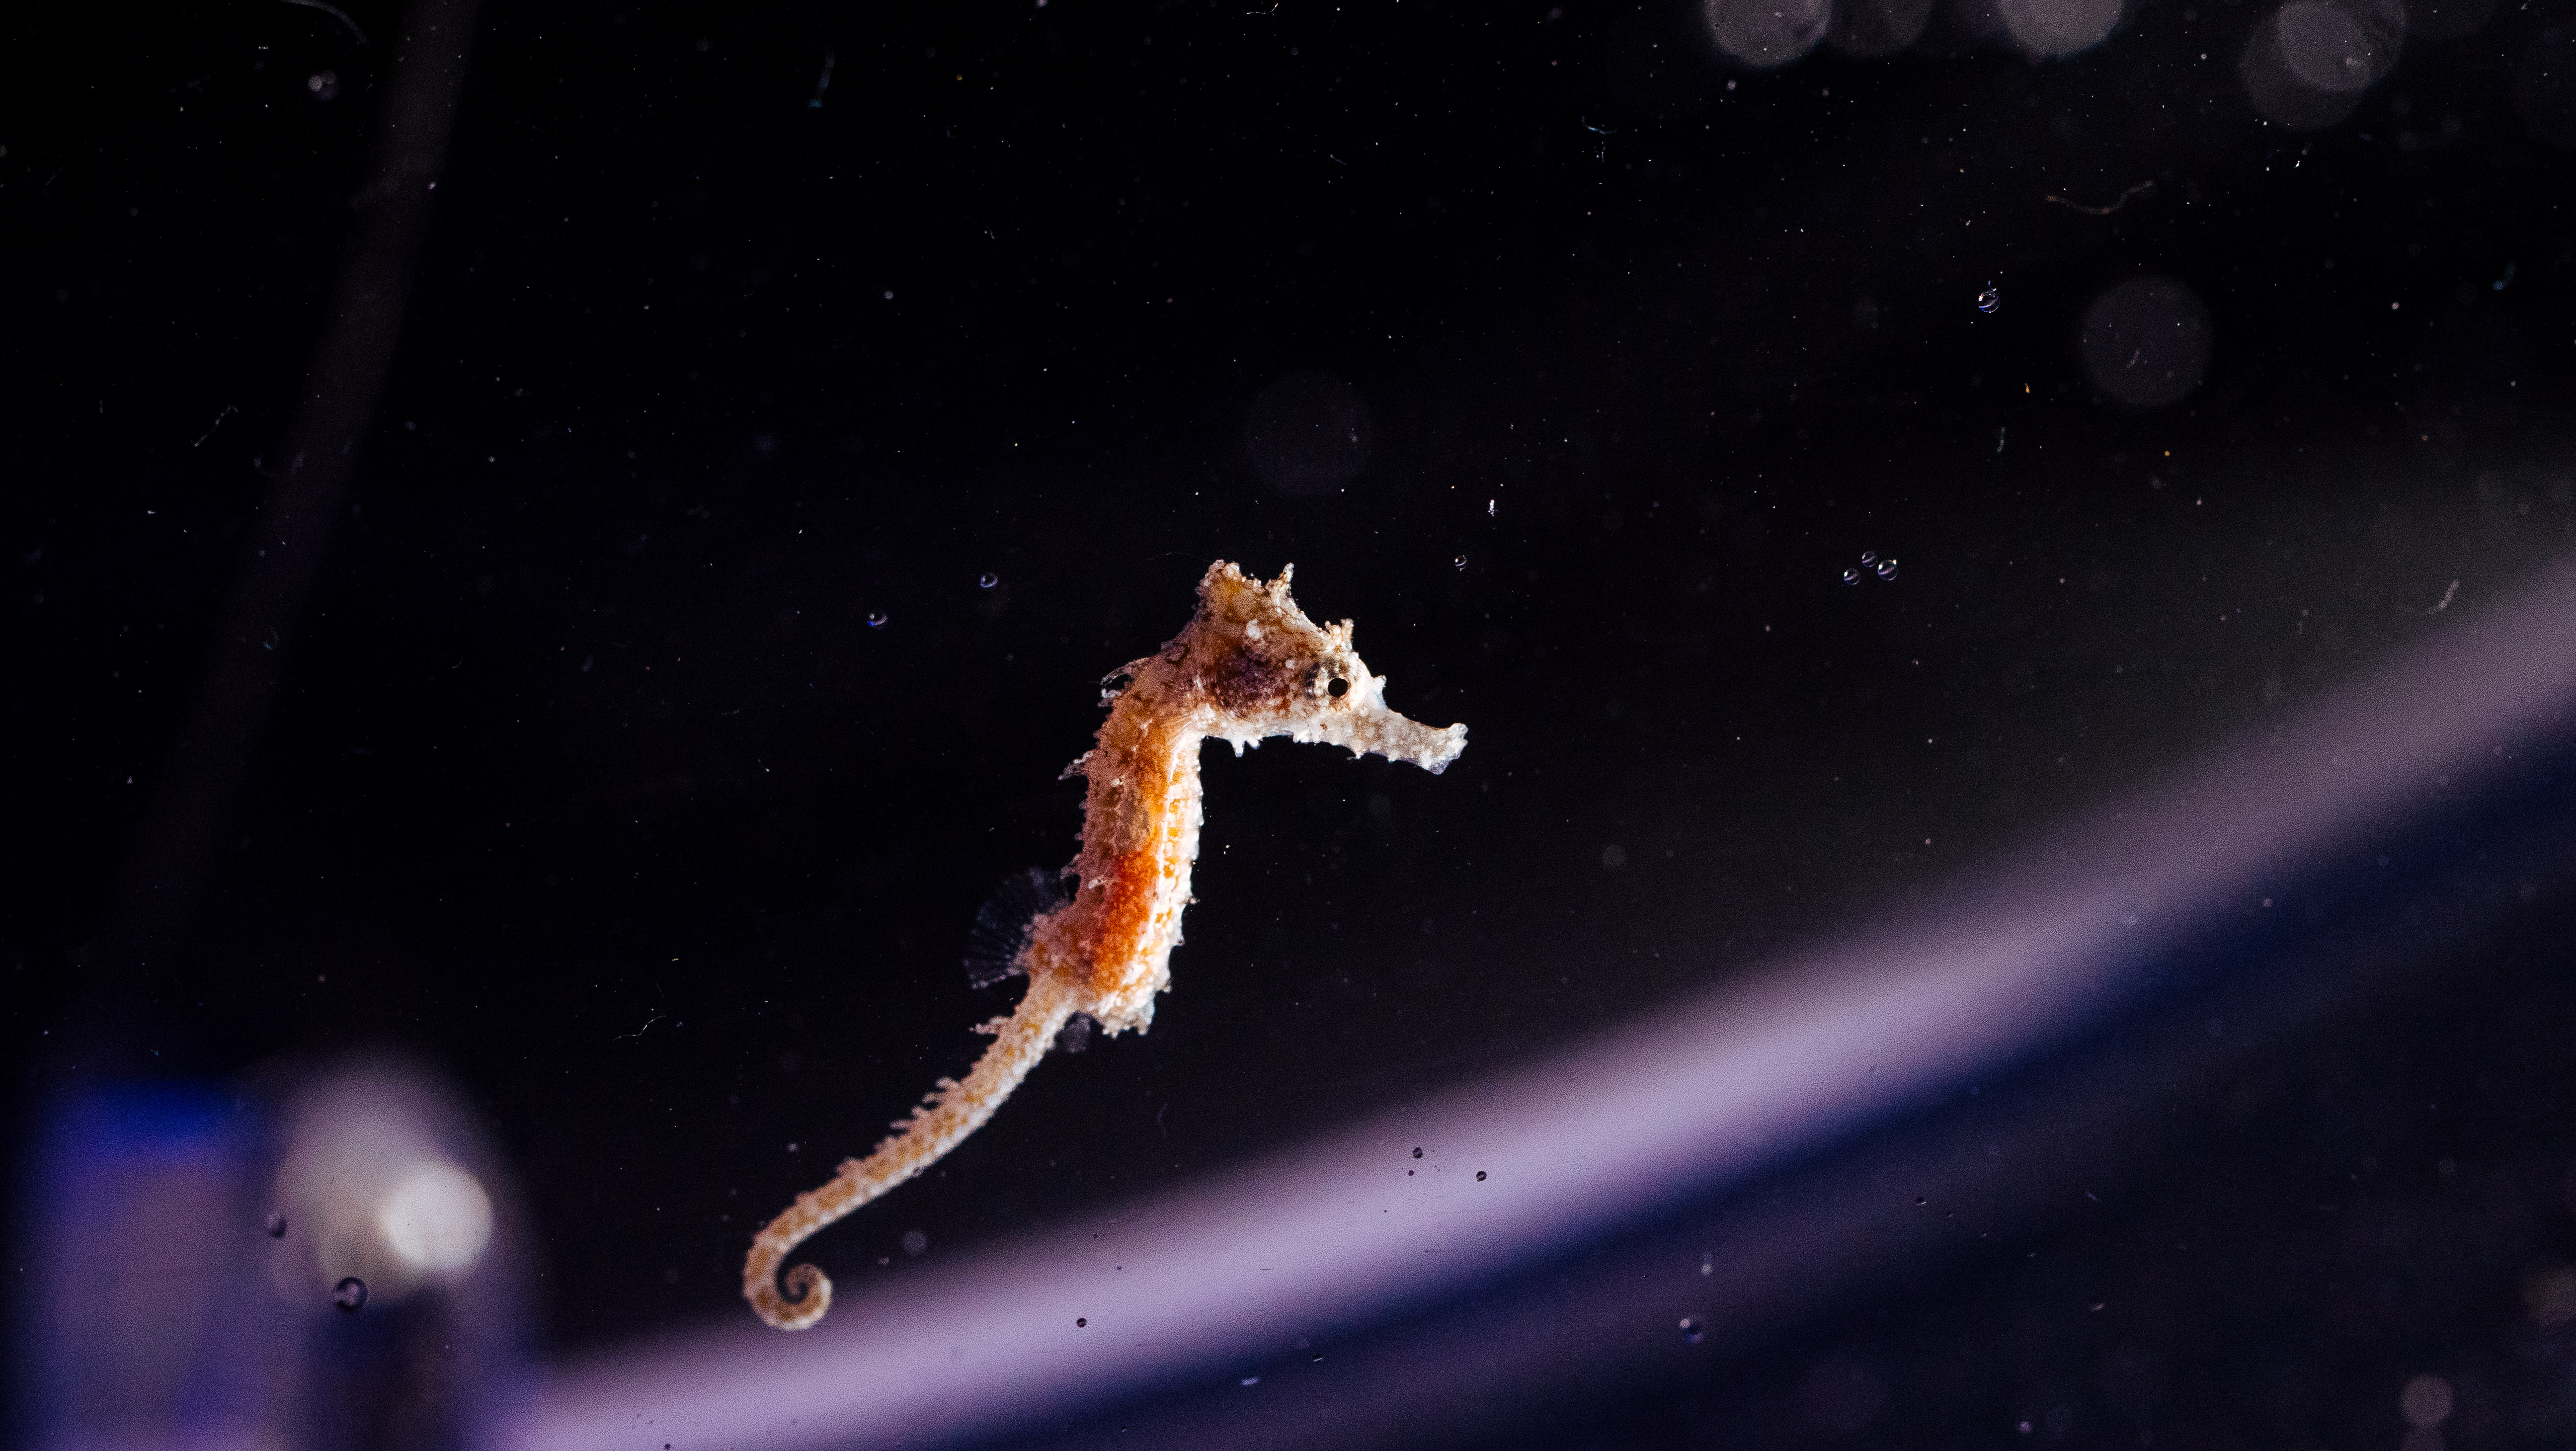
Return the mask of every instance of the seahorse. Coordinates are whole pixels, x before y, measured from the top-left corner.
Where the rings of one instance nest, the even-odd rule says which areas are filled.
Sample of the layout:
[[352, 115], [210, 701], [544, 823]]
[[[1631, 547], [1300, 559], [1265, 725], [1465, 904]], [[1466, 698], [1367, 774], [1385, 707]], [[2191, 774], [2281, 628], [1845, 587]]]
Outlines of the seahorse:
[[1220, 559], [1200, 579], [1196, 615], [1161, 650], [1106, 676], [1102, 701], [1110, 709], [1091, 749], [1063, 773], [1088, 780], [1080, 848], [1064, 875], [1076, 879], [1069, 901], [1035, 917], [1017, 962], [1029, 981], [1017, 1009], [978, 1028], [995, 1039], [963, 1081], [946, 1079], [865, 1158], [845, 1160], [830, 1181], [801, 1195], [756, 1236], [744, 1266], [744, 1295], [762, 1320], [779, 1329], [810, 1328], [829, 1310], [832, 1282], [810, 1262], [778, 1269], [801, 1242], [932, 1165], [991, 1117], [1078, 1013], [1110, 1035], [1149, 1029], [1181, 931], [1201, 824], [1200, 742], [1213, 736], [1241, 751], [1269, 737], [1334, 744], [1441, 772], [1465, 749], [1466, 726], [1429, 727], [1393, 711], [1384, 702], [1385, 677], [1372, 676], [1352, 645], [1352, 621], [1318, 627], [1290, 597], [1291, 566], [1266, 583]]

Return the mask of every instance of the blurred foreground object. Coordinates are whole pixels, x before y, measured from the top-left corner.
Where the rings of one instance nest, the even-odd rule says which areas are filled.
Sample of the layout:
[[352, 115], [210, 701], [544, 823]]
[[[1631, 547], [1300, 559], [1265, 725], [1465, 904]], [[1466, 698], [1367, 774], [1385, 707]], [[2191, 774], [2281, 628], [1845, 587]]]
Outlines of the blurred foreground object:
[[28, 1286], [20, 1302], [20, 1396], [26, 1445], [42, 1448], [462, 1448], [481, 1445], [522, 1363], [525, 1245], [503, 1174], [466, 1112], [430, 1074], [411, 1066], [373, 1057], [242, 1087], [203, 1083], [89, 1086], [52, 1105], [25, 1182]]

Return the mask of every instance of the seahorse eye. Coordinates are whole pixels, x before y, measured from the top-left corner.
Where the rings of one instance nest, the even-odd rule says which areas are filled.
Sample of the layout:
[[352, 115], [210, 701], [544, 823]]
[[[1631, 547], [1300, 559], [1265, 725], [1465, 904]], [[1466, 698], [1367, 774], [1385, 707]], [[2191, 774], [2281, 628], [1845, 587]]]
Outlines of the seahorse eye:
[[1343, 696], [1349, 690], [1349, 684], [1347, 680], [1337, 676], [1330, 681], [1327, 689], [1330, 696], [1337, 699]]

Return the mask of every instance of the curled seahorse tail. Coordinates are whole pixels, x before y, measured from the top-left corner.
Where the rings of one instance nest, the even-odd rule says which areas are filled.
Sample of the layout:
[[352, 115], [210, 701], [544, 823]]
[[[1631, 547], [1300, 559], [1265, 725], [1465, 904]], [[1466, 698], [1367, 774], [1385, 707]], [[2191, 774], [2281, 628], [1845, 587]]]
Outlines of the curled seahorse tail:
[[795, 1206], [777, 1218], [756, 1237], [745, 1264], [743, 1292], [758, 1316], [772, 1327], [785, 1330], [805, 1329], [818, 1322], [828, 1310], [832, 1296], [832, 1282], [818, 1267], [808, 1262], [794, 1265], [783, 1274], [784, 1294], [781, 1289], [780, 1264], [798, 1244], [838, 1216], [805, 1213], [814, 1194], [801, 1195]]
[[1053, 973], [1038, 973], [1013, 1013], [988, 1025], [996, 1038], [962, 1082], [944, 1082], [898, 1131], [864, 1158], [845, 1161], [830, 1181], [801, 1195], [755, 1237], [744, 1266], [744, 1295], [762, 1321], [786, 1331], [807, 1328], [820, 1321], [829, 1307], [833, 1289], [827, 1275], [810, 1263], [796, 1264], [779, 1275], [780, 1266], [804, 1240], [926, 1169], [988, 1119], [1050, 1047], [1056, 1035], [1079, 1009], [1080, 991]]

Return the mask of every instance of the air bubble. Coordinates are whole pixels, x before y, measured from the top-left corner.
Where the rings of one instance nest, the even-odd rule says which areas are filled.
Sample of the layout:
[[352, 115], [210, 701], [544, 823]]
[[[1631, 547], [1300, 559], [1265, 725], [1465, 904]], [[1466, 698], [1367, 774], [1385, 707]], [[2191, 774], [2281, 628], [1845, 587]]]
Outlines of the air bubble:
[[264, 1229], [267, 1236], [274, 1240], [283, 1238], [288, 1228], [288, 1217], [282, 1212], [272, 1212], [265, 1221]]
[[904, 1232], [900, 1238], [900, 1244], [903, 1251], [907, 1256], [917, 1257], [925, 1253], [928, 1246], [928, 1238], [925, 1232], [919, 1229], [912, 1229]]
[[1893, 580], [1897, 575], [1899, 566], [1898, 561], [1893, 558], [1889, 558], [1879, 562], [1874, 568], [1878, 578], [1884, 581]]
[[1704, 1336], [1704, 1327], [1702, 1323], [1693, 1318], [1685, 1317], [1678, 1322], [1679, 1332], [1687, 1344], [1700, 1344]]
[[867, 625], [871, 628], [880, 628], [888, 623], [888, 616], [885, 612], [881, 611], [871, 611], [866, 618]]
[[1842, 582], [1847, 585], [1857, 585], [1862, 577], [1860, 571], [1848, 568], [1842, 571]]
[[1991, 315], [2000, 308], [2000, 290], [1990, 283], [1987, 288], [1983, 289], [1977, 296], [1975, 305], [1980, 312]]
[[1481, 1183], [1487, 1179], [1487, 1175], [1486, 1171], [1479, 1170], [1476, 1174], [1476, 1180]]
[[1860, 563], [1865, 566], [1876, 564], [1877, 556], [1874, 551], [1864, 551], [1860, 556]]
[[978, 588], [988, 590], [995, 588], [1000, 583], [998, 575], [994, 572], [987, 571], [980, 574], [977, 581]]
[[1412, 1158], [1419, 1159], [1424, 1156], [1424, 1150], [1417, 1146], [1412, 1151]]
[[362, 1279], [351, 1275], [339, 1281], [332, 1291], [332, 1301], [342, 1312], [353, 1313], [363, 1308], [368, 1299], [368, 1287]]
[[1462, 571], [1467, 567], [1469, 557], [1463, 554], [1454, 558], [1453, 565], [1457, 570]]

